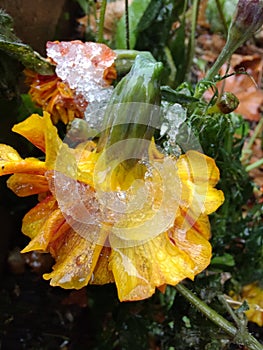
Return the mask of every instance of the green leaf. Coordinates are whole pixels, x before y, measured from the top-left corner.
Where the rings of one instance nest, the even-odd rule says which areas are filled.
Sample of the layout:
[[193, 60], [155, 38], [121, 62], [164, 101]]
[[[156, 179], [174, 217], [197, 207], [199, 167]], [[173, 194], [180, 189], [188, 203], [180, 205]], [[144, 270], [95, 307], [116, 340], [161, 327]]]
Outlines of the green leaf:
[[211, 265], [218, 265], [231, 266], [235, 266], [235, 261], [232, 255], [225, 253], [225, 254], [221, 256], [217, 256], [213, 257], [211, 261]]
[[[130, 6], [129, 7], [129, 26], [130, 38], [129, 36], [130, 44], [130, 48], [133, 49], [136, 43], [138, 30], [137, 29], [139, 23], [144, 13], [150, 2], [150, 0], [134, 0]], [[117, 24], [116, 39], [115, 37], [116, 43], [116, 47], [119, 49], [125, 49], [126, 47], [126, 30], [125, 15], [123, 15], [119, 22]]]
[[29, 46], [25, 44], [21, 43], [20, 39], [17, 38], [13, 31], [13, 21], [11, 17], [3, 11], [1, 9], [0, 14], [0, 49], [13, 58], [21, 62], [25, 67], [30, 69], [40, 74], [45, 75], [49, 75], [54, 74], [54, 66], [36, 52]]

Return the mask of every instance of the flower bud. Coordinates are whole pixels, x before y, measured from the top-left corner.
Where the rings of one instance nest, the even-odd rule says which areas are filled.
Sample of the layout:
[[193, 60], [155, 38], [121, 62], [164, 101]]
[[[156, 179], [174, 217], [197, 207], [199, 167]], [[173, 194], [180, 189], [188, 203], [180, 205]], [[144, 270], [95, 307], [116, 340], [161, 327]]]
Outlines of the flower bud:
[[239, 101], [238, 99], [233, 93], [229, 92], [224, 92], [217, 102], [216, 104], [219, 109], [221, 113], [226, 114], [230, 113], [235, 110], [238, 106], [239, 105]]
[[262, 26], [263, 22], [263, 0], [239, 0], [236, 9], [233, 20], [230, 27], [229, 34], [233, 41], [237, 41], [239, 45], [246, 40]]

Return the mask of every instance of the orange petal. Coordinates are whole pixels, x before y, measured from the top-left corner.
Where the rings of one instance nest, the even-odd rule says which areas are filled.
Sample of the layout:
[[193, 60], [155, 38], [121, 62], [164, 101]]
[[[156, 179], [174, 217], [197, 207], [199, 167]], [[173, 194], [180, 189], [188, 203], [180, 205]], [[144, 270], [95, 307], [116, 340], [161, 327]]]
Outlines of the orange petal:
[[66, 222], [64, 217], [60, 209], [55, 209], [47, 216], [45, 221], [41, 227], [39, 228], [38, 232], [35, 232], [35, 235], [30, 242], [22, 251], [23, 253], [35, 250], [39, 250], [45, 252], [47, 252], [50, 244], [57, 239], [67, 231], [70, 227]]
[[51, 253], [56, 260], [56, 263], [53, 267], [53, 271], [50, 273], [44, 274], [43, 278], [47, 280], [51, 279], [50, 284], [53, 286], [59, 286], [66, 289], [74, 288], [75, 289], [79, 289], [87, 285], [91, 278], [101, 252], [102, 246], [89, 241], [79, 235], [72, 230], [69, 230], [66, 235], [63, 235], [57, 240], [51, 244], [50, 249]]
[[22, 223], [22, 232], [26, 235], [32, 239], [33, 238], [37, 235], [43, 226], [45, 222], [51, 213], [56, 209], [57, 209], [57, 204], [56, 199], [52, 196], [51, 195], [47, 197], [28, 212], [24, 217]]
[[14, 174], [8, 179], [7, 184], [8, 188], [9, 188], [18, 196], [23, 197], [27, 196], [41, 193], [46, 192], [49, 190], [48, 183], [46, 177], [42, 175], [28, 174]]
[[118, 291], [118, 296], [121, 301], [136, 300], [144, 299], [149, 297], [155, 292], [155, 288], [166, 284], [175, 285], [185, 278], [193, 279], [195, 266], [190, 257], [171, 242], [165, 232], [141, 245], [124, 248], [113, 248], [124, 243], [111, 235], [111, 242], [112, 252], [110, 258], [110, 262], [109, 269], [112, 270]]

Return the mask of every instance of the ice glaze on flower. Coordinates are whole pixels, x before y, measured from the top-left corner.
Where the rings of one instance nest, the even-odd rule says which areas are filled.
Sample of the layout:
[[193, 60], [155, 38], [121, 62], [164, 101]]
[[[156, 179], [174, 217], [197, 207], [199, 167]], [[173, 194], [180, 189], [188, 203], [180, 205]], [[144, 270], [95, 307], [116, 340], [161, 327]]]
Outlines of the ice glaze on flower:
[[79, 40], [68, 42], [60, 42], [56, 41], [47, 43], [47, 56], [56, 66], [56, 74], [48, 76], [44, 76], [28, 70], [25, 70], [27, 84], [30, 85], [29, 93], [36, 104], [51, 114], [52, 121], [56, 123], [60, 120], [66, 124], [76, 118], [83, 118], [86, 109], [89, 103], [99, 102], [109, 96], [111, 82], [116, 79], [117, 74], [114, 66], [114, 62], [116, 55], [110, 48], [103, 44], [88, 42], [83, 43]]
[[[47, 154], [44, 162], [34, 158], [22, 159], [14, 149], [5, 145], [0, 145], [0, 175], [15, 173], [8, 179], [8, 187], [19, 196], [43, 193], [41, 201], [24, 216], [22, 230], [31, 240], [23, 252], [35, 250], [42, 252], [50, 252], [56, 262], [51, 273], [44, 274], [44, 279], [50, 280], [50, 285], [78, 289], [90, 283], [99, 284], [115, 282], [120, 301], [139, 300], [150, 297], [157, 288], [163, 289], [166, 284], [175, 285], [185, 278], [194, 279], [195, 275], [206, 268], [211, 259], [210, 230], [208, 215], [213, 212], [222, 204], [224, 197], [222, 192], [214, 188], [219, 179], [219, 172], [214, 160], [196, 151], [190, 151], [176, 159], [158, 154], [153, 143], [149, 152], [152, 167], [171, 175], [169, 180], [177, 176], [181, 194], [174, 209], [174, 220], [167, 230], [143, 240], [144, 232], [139, 229], [131, 230], [128, 242], [121, 231], [129, 230], [138, 217], [151, 218], [161, 201], [163, 194], [161, 179], [158, 172], [154, 171], [146, 176], [144, 165], [139, 163], [134, 167], [127, 169], [121, 166], [112, 175], [109, 183], [106, 178], [105, 191], [110, 187], [117, 195], [130, 194], [133, 198], [140, 195], [145, 185], [153, 189], [152, 202], [145, 201], [143, 208], [138, 208], [132, 212], [127, 211], [127, 216], [111, 216], [111, 211], [103, 212], [98, 204], [94, 179], [94, 173], [101, 154], [96, 152], [96, 144], [89, 141], [72, 149], [59, 138], [48, 113], [44, 112], [44, 117], [34, 114], [26, 120], [14, 126], [13, 130], [26, 138]], [[74, 224], [78, 224], [74, 218], [81, 215], [78, 201], [69, 195], [63, 209], [57, 197], [58, 191], [55, 182], [55, 176], [58, 171], [56, 165], [58, 154], [63, 150], [65, 169], [61, 169], [60, 190], [67, 195], [71, 193], [71, 185], [76, 188], [87, 212], [95, 219], [84, 227], [84, 234], [77, 233]], [[67, 159], [78, 159], [77, 170], [67, 166]], [[169, 195], [162, 204], [165, 211], [171, 204]], [[119, 231], [114, 231], [114, 224], [118, 224]], [[132, 239], [136, 244], [129, 244]]]

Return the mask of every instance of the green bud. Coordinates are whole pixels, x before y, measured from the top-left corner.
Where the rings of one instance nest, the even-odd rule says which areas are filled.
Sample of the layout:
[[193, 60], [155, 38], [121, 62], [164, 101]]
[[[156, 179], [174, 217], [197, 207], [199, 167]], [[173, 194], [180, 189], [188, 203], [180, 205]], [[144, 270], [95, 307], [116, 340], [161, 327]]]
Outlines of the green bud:
[[217, 102], [216, 104], [219, 109], [221, 113], [226, 114], [230, 113], [235, 110], [238, 106], [239, 105], [239, 101], [238, 99], [233, 93], [229, 92], [224, 92], [220, 97]]

